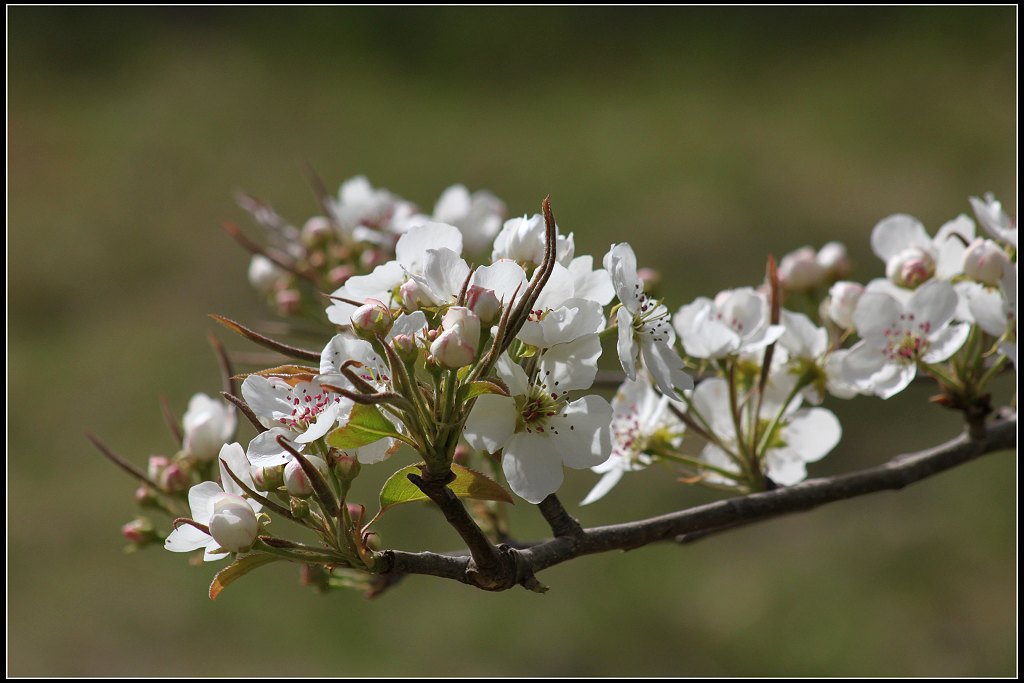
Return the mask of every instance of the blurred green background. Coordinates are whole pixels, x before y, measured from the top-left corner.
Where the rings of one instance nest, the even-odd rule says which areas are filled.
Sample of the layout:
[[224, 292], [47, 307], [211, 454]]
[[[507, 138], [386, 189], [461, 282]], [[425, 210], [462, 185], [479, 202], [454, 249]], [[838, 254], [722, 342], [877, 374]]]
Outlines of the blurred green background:
[[[174, 450], [157, 410], [161, 392], [182, 412], [193, 391], [217, 392], [216, 364], [206, 342], [210, 311], [253, 322], [268, 317], [245, 282], [246, 258], [218, 228], [223, 219], [249, 224], [230, 196], [244, 187], [298, 222], [317, 211], [301, 169], [307, 159], [332, 186], [358, 172], [427, 208], [453, 182], [494, 190], [516, 215], [534, 211], [549, 192], [562, 227], [575, 231], [578, 251], [602, 255], [611, 241], [632, 241], [641, 262], [664, 272], [670, 306], [760, 280], [765, 255], [834, 239], [846, 241], [865, 281], [883, 270], [867, 246], [872, 225], [897, 210], [915, 215], [931, 230], [969, 208], [967, 197], [993, 190], [1016, 216], [1015, 8], [625, 9], [77, 9], [9, 7], [8, 212], [8, 673], [16, 675], [1012, 675], [1015, 671], [1015, 453], [996, 454], [902, 492], [861, 498], [680, 548], [663, 546], [578, 560], [541, 575], [551, 592], [489, 594], [439, 580], [415, 576], [374, 602], [344, 591], [321, 597], [299, 586], [292, 566], [262, 568], [212, 603], [205, 594], [214, 566], [196, 567], [158, 548], [126, 556], [118, 526], [134, 516], [133, 485], [86, 444], [87, 428], [136, 461]], [[850, 470], [958, 433], [955, 417], [927, 403], [928, 388], [918, 386], [889, 401], [833, 402], [847, 438], [811, 475]], [[604, 500], [583, 510], [575, 506], [597, 476], [572, 472], [561, 495], [587, 526], [653, 515], [709, 499], [707, 494], [674, 484], [663, 470], [629, 477]], [[387, 544], [404, 549], [459, 547], [438, 514], [415, 506], [394, 511], [380, 526]], [[523, 539], [545, 531], [536, 510], [518, 504], [513, 527]], [[374, 479], [411, 460], [405, 453], [359, 483], [372, 508]]]

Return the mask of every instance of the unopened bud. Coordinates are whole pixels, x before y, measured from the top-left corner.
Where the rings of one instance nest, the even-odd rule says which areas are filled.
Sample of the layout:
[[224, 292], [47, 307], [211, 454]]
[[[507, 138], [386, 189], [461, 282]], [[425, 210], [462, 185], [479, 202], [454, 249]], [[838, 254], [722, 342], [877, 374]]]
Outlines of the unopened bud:
[[853, 314], [864, 291], [864, 286], [856, 282], [840, 281], [832, 285], [829, 291], [827, 317], [843, 330], [854, 329]]
[[307, 264], [314, 269], [320, 269], [324, 267], [328, 261], [325, 253], [318, 249], [314, 249], [307, 254], [306, 259]]
[[339, 265], [330, 270], [327, 275], [328, 280], [334, 287], [339, 287], [349, 280], [355, 273], [354, 269], [349, 265]]
[[290, 500], [290, 509], [293, 516], [297, 519], [305, 519], [309, 514], [310, 508], [308, 502], [300, 498], [292, 497]]
[[[285, 465], [283, 474], [284, 484], [289, 494], [299, 497], [307, 497], [313, 493], [313, 488], [311, 483], [298, 460], [294, 458]], [[305, 458], [310, 462], [323, 474], [327, 474], [327, 464], [320, 456], [309, 455]]]
[[178, 492], [186, 490], [190, 487], [190, 475], [188, 469], [180, 463], [172, 463], [162, 470], [159, 482], [162, 489], [169, 492]]
[[292, 289], [283, 289], [276, 292], [275, 297], [275, 304], [279, 313], [283, 316], [290, 316], [295, 314], [299, 309], [301, 302], [301, 295], [299, 291]]
[[488, 325], [492, 323], [497, 318], [501, 308], [501, 303], [493, 290], [474, 285], [468, 288], [466, 294], [466, 305], [471, 311], [477, 315], [481, 323]]
[[912, 247], [902, 251], [888, 261], [886, 269], [886, 276], [899, 286], [909, 288], [916, 288], [931, 278], [935, 272], [935, 262], [932, 256], [921, 249]]
[[430, 352], [436, 362], [445, 367], [452, 369], [468, 366], [476, 360], [476, 348], [465, 342], [462, 337], [459, 329], [450, 329], [441, 333], [431, 345]]
[[157, 455], [153, 455], [149, 457], [147, 464], [147, 475], [149, 479], [155, 482], [160, 480], [163, 470], [170, 464], [170, 460], [165, 456]]
[[334, 458], [336, 475], [343, 481], [350, 481], [356, 478], [360, 472], [361, 466], [357, 458], [347, 454], [342, 453]]
[[261, 294], [268, 295], [275, 289], [277, 284], [287, 273], [265, 256], [257, 254], [251, 258], [248, 273], [248, 279], [252, 287]]
[[778, 276], [783, 289], [790, 292], [805, 292], [810, 291], [823, 284], [826, 273], [825, 269], [818, 263], [814, 249], [806, 246], [784, 256], [778, 265]]
[[383, 546], [382, 540], [379, 534], [373, 530], [363, 535], [363, 543], [367, 549], [375, 551], [380, 551]]
[[332, 235], [333, 230], [328, 219], [321, 216], [315, 216], [306, 221], [301, 230], [301, 236], [302, 240], [306, 245], [310, 246], [318, 244], [328, 239]]
[[419, 310], [421, 306], [428, 306], [432, 304], [431, 300], [424, 292], [421, 286], [415, 280], [409, 279], [399, 287], [399, 297], [405, 309], [410, 312]]
[[652, 268], [647, 267], [643, 267], [637, 270], [637, 275], [643, 284], [644, 288], [644, 291], [650, 293], [656, 290], [662, 279], [660, 272]]
[[134, 493], [135, 502], [142, 507], [156, 507], [158, 500], [154, 492], [147, 486], [144, 485], [137, 488]]
[[458, 330], [463, 341], [474, 348], [479, 344], [481, 320], [473, 311], [465, 307], [451, 306], [442, 318], [442, 327], [445, 331]]
[[837, 241], [833, 241], [825, 244], [818, 252], [816, 258], [819, 265], [823, 268], [828, 279], [833, 280], [839, 280], [843, 278], [848, 277], [851, 271], [851, 266], [845, 245]]
[[214, 500], [213, 513], [209, 521], [210, 534], [221, 548], [227, 551], [239, 553], [248, 551], [252, 546], [257, 536], [259, 524], [253, 509], [245, 499], [237, 495], [228, 493], [217, 494]]
[[461, 443], [456, 446], [453, 456], [453, 461], [458, 464], [463, 465], [467, 465], [471, 456], [474, 452], [472, 448], [465, 444]]
[[389, 307], [377, 299], [367, 299], [365, 304], [356, 309], [351, 316], [351, 322], [354, 332], [360, 337], [374, 339], [379, 336], [383, 337], [389, 332], [393, 324], [393, 318]]
[[1009, 267], [1011, 263], [1006, 253], [994, 241], [978, 238], [970, 246], [965, 253], [963, 271], [966, 276], [980, 283], [991, 286], [999, 286], [1005, 267]]
[[121, 526], [121, 533], [128, 541], [137, 546], [144, 546], [159, 540], [159, 538], [150, 520], [144, 517], [139, 517]]
[[250, 472], [256, 489], [260, 491], [273, 491], [284, 485], [283, 473], [286, 465], [277, 465], [264, 467], [260, 466], [254, 466], [250, 467]]
[[357, 526], [361, 525], [362, 521], [365, 516], [365, 506], [353, 503], [347, 503], [347, 509], [349, 516], [353, 522], [353, 524]]
[[393, 348], [401, 360], [407, 363], [413, 363], [419, 354], [419, 350], [413, 337], [405, 334], [400, 334], [394, 336], [391, 342]]

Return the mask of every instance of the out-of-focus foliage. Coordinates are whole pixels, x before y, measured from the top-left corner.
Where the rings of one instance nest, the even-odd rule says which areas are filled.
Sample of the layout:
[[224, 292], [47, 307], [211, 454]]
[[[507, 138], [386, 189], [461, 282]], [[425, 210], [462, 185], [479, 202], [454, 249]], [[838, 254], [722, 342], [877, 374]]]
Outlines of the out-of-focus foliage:
[[[92, 451], [82, 434], [90, 428], [138, 463], [163, 443], [157, 399], [164, 392], [180, 413], [192, 392], [218, 389], [214, 355], [202, 363], [209, 311], [251, 320], [265, 315], [244, 279], [248, 260], [217, 228], [221, 220], [246, 220], [230, 199], [236, 187], [264, 197], [297, 222], [317, 211], [300, 169], [308, 160], [332, 185], [359, 172], [426, 207], [453, 181], [494, 190], [515, 214], [534, 213], [550, 191], [561, 224], [590, 253], [627, 234], [642, 263], [662, 270], [669, 306], [758, 280], [766, 254], [837, 239], [847, 243], [864, 279], [879, 273], [867, 239], [876, 221], [899, 210], [920, 217], [931, 229], [967, 208], [967, 196], [993, 190], [1016, 216], [1014, 8], [792, 9], [72, 9], [9, 8], [9, 152], [8, 637], [10, 674], [69, 675], [571, 675], [1007, 675], [1015, 670], [1014, 458], [995, 455], [896, 495], [869, 497], [681, 548], [666, 546], [580, 560], [545, 573], [546, 596], [517, 591], [492, 595], [418, 576], [374, 603], [344, 593], [322, 598], [295, 584], [293, 567], [271, 565], [213, 603], [205, 597], [210, 572], [194, 570], [160, 550], [121, 556], [117, 526], [134, 514], [128, 482]], [[877, 463], [894, 452], [928, 446], [959, 431], [954, 416], [926, 404], [927, 388], [917, 387], [894, 399], [835, 406], [847, 428], [844, 442], [811, 476]], [[652, 472], [630, 477], [609, 499], [578, 512], [587, 526], [655, 514], [705, 500], [708, 494], [675, 485]], [[455, 534], [421, 510], [396, 509], [379, 529], [395, 548], [457, 547]], [[544, 532], [536, 511], [519, 505], [512, 521], [525, 539]], [[574, 503], [593, 485], [594, 475], [574, 472], [561, 497]], [[374, 499], [373, 477], [363, 475], [366, 503]]]

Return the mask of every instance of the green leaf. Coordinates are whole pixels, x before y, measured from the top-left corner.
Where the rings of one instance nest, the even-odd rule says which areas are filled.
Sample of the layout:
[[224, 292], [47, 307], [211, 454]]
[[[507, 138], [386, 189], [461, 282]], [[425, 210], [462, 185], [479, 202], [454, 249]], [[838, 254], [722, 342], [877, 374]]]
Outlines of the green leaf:
[[[481, 500], [488, 500], [514, 503], [510, 494], [499, 484], [481, 473], [457, 464], [452, 464], [451, 468], [456, 477], [448, 486], [457, 497]], [[423, 463], [405, 467], [394, 473], [385, 483], [380, 494], [381, 513], [396, 505], [413, 502], [427, 500], [427, 496], [407, 478], [408, 474], [422, 474]]]
[[329, 445], [343, 450], [358, 448], [367, 445], [385, 437], [400, 437], [392, 423], [374, 406], [356, 403], [353, 407], [347, 424], [332, 431], [326, 438]]
[[459, 389], [458, 396], [460, 403], [468, 401], [482, 394], [496, 394], [508, 396], [508, 392], [492, 381], [479, 380], [463, 386]]
[[209, 597], [214, 600], [227, 586], [254, 569], [282, 558], [266, 553], [256, 553], [240, 557], [216, 574], [209, 588]]

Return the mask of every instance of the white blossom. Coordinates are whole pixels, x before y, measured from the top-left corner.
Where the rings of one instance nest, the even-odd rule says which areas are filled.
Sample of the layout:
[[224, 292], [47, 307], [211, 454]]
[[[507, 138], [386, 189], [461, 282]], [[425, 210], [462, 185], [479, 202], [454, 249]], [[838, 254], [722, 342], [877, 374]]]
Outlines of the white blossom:
[[987, 232], [996, 239], [1017, 248], [1017, 227], [1015, 221], [1003, 209], [1000, 201], [996, 200], [992, 193], [986, 193], [983, 199], [971, 197], [970, 201], [975, 214]]
[[506, 210], [505, 204], [497, 197], [491, 193], [483, 190], [470, 193], [464, 185], [452, 185], [444, 191], [435, 205], [432, 219], [436, 221], [453, 225], [461, 230], [466, 248], [470, 253], [480, 253], [490, 246], [502, 226], [502, 220]]
[[687, 354], [697, 358], [724, 358], [762, 349], [777, 340], [784, 332], [784, 326], [770, 324], [770, 311], [766, 297], [750, 287], [720, 292], [713, 301], [702, 296], [690, 304], [683, 306], [676, 315], [674, 324]]
[[[514, 218], [506, 221], [495, 239], [492, 251], [492, 261], [507, 259], [529, 265], [539, 265], [544, 258], [546, 228], [543, 216], [536, 214], [531, 217]], [[558, 233], [556, 225], [556, 262], [567, 266], [573, 259], [575, 249], [573, 235], [564, 236]]]
[[200, 393], [192, 396], [182, 422], [183, 430], [183, 449], [198, 459], [204, 461], [211, 460], [232, 437], [238, 424], [234, 406]]
[[924, 227], [917, 219], [905, 214], [897, 214], [883, 219], [874, 227], [871, 237], [871, 246], [876, 255], [886, 263], [886, 276], [898, 286], [913, 289], [933, 278], [947, 280], [962, 272], [965, 245], [974, 238], [975, 229], [974, 222], [965, 215], [961, 215], [943, 225], [933, 240], [928, 234]]

